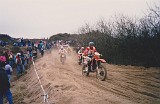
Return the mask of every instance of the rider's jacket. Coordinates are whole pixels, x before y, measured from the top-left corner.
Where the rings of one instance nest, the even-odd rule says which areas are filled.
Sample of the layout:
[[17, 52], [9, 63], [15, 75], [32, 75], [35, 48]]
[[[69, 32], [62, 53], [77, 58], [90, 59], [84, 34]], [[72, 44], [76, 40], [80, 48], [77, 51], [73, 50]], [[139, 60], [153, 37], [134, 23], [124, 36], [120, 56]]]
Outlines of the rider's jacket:
[[62, 50], [61, 48], [59, 51], [59, 54], [66, 54], [68, 52], [64, 49]]
[[92, 55], [96, 52], [97, 52], [96, 48], [94, 47], [90, 48], [92, 47], [87, 47], [84, 52], [84, 55], [87, 56]]
[[37, 48], [41, 49], [43, 47], [43, 43], [39, 43], [39, 47]]

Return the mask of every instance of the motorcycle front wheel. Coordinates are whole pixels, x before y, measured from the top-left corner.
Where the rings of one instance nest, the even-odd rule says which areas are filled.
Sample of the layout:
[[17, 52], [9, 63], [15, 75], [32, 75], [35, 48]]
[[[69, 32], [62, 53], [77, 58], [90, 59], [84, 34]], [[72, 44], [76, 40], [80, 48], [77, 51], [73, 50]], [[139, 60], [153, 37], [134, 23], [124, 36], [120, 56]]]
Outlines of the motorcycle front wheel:
[[100, 65], [96, 72], [96, 75], [97, 79], [102, 80], [100, 81], [104, 81], [106, 79], [107, 75], [107, 71], [105, 67], [101, 65]]

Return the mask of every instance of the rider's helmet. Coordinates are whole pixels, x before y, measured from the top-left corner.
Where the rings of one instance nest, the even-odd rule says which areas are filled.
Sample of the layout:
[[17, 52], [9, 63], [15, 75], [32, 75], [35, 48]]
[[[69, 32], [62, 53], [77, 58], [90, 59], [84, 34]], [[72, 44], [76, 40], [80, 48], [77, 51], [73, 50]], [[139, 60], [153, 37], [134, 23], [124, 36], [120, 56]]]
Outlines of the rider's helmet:
[[89, 46], [92, 47], [94, 46], [94, 42], [89, 42]]
[[94, 44], [94, 42], [89, 42], [89, 46], [92, 51]]
[[84, 50], [84, 47], [81, 47], [81, 50]]

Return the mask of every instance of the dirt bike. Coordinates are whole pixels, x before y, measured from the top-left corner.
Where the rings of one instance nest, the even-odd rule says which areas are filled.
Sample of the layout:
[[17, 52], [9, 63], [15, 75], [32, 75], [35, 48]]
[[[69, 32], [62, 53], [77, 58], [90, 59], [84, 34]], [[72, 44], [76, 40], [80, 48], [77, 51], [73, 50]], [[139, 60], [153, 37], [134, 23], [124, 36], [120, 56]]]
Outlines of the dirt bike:
[[[84, 57], [84, 64], [82, 68], [82, 75], [87, 76], [89, 76], [89, 73], [92, 72], [92, 73], [96, 72], [96, 75], [97, 79], [102, 80], [100, 81], [104, 81], [105, 80], [107, 76], [107, 72], [106, 68], [102, 65], [100, 64], [102, 63], [106, 63], [106, 61], [105, 60], [100, 58], [101, 54], [100, 54], [97, 52], [95, 52], [93, 56], [91, 57], [93, 58], [87, 57], [89, 56]], [[90, 66], [89, 64], [90, 62]], [[89, 69], [90, 67], [90, 71]]]
[[66, 55], [63, 53], [61, 53], [60, 57], [60, 61], [61, 61], [63, 65], [66, 59]]
[[78, 64], [81, 65], [84, 61], [83, 54], [81, 53], [82, 54], [78, 54]]

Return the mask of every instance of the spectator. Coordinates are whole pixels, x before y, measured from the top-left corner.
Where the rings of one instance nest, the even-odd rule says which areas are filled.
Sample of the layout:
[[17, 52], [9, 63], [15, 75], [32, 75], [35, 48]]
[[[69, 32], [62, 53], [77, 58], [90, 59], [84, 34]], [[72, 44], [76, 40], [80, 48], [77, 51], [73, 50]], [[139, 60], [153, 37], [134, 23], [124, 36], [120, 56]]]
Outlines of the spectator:
[[0, 65], [0, 104], [3, 104], [3, 97], [6, 96], [8, 101], [9, 101], [9, 104], [13, 104], [12, 95], [11, 91], [10, 90], [10, 83], [9, 83], [7, 75], [4, 69], [2, 68], [5, 66]]
[[11, 76], [13, 71], [11, 66], [9, 65], [11, 64], [6, 63], [5, 68], [5, 70], [8, 76], [8, 77], [10, 83]]
[[27, 51], [26, 56], [27, 64], [29, 64], [30, 55], [29, 51]]
[[2, 41], [0, 39], [0, 44], [2, 47]]
[[25, 64], [25, 57], [23, 51], [21, 51], [21, 55], [22, 65], [22, 72], [25, 72], [25, 66], [24, 68]]
[[13, 67], [14, 59], [14, 57], [11, 51], [9, 53], [9, 64], [12, 68]]
[[31, 41], [29, 39], [27, 43], [28, 43], [28, 46], [31, 46]]
[[4, 56], [6, 57], [6, 61], [8, 64], [9, 60], [9, 56], [6, 50], [5, 52], [4, 50], [3, 55]]
[[22, 61], [20, 56], [22, 55], [19, 53], [17, 53], [16, 58], [16, 62], [17, 68], [16, 73], [17, 71], [17, 76], [18, 78], [19, 74], [22, 74]]
[[21, 46], [24, 46], [24, 40], [25, 39], [21, 38]]

